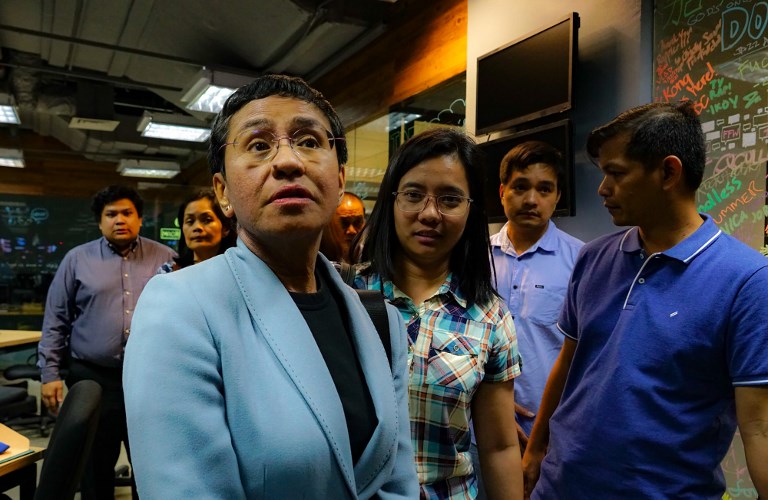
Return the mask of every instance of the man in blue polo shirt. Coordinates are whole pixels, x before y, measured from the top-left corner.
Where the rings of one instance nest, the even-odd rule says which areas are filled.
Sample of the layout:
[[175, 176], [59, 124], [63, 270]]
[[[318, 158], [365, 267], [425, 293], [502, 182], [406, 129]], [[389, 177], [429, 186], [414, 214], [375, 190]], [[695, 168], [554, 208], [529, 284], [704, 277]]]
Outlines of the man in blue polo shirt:
[[725, 486], [720, 465], [738, 425], [744, 444], [749, 472], [759, 494], [768, 497], [768, 299], [768, 259], [718, 229], [710, 217], [696, 213], [695, 193], [703, 177], [705, 154], [702, 128], [690, 102], [675, 105], [658, 103], [633, 108], [591, 133], [586, 147], [605, 175], [598, 192], [617, 226], [634, 226], [586, 244], [575, 266], [558, 326], [566, 338], [549, 380], [523, 461], [527, 492], [535, 499], [630, 498], [676, 498], [721, 499]]
[[524, 447], [533, 425], [533, 417], [538, 408], [547, 378], [563, 343], [563, 337], [556, 327], [556, 322], [565, 297], [569, 279], [579, 252], [584, 243], [559, 229], [551, 219], [561, 195], [561, 187], [564, 183], [564, 158], [557, 149], [542, 141], [527, 141], [512, 148], [501, 161], [499, 194], [508, 221], [499, 232], [491, 237], [492, 254], [496, 271], [497, 290], [506, 302], [514, 318], [521, 357], [525, 364], [525, 371], [515, 382], [515, 398], [521, 443]]

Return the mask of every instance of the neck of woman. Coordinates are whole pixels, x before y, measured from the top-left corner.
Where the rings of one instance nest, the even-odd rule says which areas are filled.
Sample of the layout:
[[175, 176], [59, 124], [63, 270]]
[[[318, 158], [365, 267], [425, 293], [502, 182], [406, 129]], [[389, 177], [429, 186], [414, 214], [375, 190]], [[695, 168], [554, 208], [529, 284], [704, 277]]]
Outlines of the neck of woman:
[[395, 275], [393, 282], [398, 288], [410, 297], [414, 304], [419, 305], [434, 295], [434, 294], [445, 281], [450, 271], [449, 265], [449, 261], [436, 263], [432, 262], [426, 264], [415, 262], [402, 255], [398, 255], [395, 260]]
[[246, 232], [241, 232], [240, 237], [247, 248], [262, 260], [275, 274], [288, 291], [302, 293], [317, 293], [317, 284], [315, 278], [315, 267], [319, 249], [320, 239], [320, 234], [313, 240], [308, 242], [306, 238], [301, 238], [290, 241], [270, 241], [264, 242], [253, 237]]
[[196, 264], [217, 255], [218, 251], [218, 247], [213, 248], [206, 248], [204, 251], [203, 249], [193, 252], [193, 263]]

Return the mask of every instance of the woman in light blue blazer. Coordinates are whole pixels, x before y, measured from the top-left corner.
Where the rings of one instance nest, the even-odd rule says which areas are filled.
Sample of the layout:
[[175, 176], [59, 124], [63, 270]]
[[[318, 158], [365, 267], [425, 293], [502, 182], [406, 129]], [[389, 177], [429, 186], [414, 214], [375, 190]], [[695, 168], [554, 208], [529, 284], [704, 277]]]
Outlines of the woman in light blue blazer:
[[405, 331], [397, 312], [388, 305], [392, 361], [356, 293], [345, 286], [329, 262], [318, 253], [321, 235], [344, 190], [344, 165], [347, 152], [340, 120], [324, 97], [300, 79], [268, 74], [233, 93], [214, 122], [209, 151], [216, 194], [226, 216], [237, 216], [239, 243], [224, 254], [183, 270], [151, 279], [137, 305], [125, 354], [124, 385], [131, 453], [139, 494], [144, 499], [188, 498], [225, 499], [258, 498], [293, 499], [418, 498], [418, 487], [408, 425]]

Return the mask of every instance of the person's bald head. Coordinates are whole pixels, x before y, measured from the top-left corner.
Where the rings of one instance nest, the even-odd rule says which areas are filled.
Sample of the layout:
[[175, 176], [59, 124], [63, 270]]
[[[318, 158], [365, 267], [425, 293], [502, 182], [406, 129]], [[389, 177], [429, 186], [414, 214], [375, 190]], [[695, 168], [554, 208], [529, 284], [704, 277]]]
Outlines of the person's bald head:
[[349, 245], [358, 233], [361, 231], [365, 224], [365, 210], [363, 202], [357, 195], [349, 192], [345, 192], [342, 197], [336, 211], [336, 217], [342, 229], [347, 245]]

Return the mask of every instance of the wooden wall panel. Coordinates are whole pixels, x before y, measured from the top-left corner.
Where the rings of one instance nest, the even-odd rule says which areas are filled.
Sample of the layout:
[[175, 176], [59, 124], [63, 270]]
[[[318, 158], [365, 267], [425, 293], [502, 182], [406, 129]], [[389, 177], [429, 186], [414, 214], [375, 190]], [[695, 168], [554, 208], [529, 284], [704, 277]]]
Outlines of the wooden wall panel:
[[443, 0], [436, 2], [417, 0], [408, 2], [398, 19], [384, 34], [362, 50], [311, 84], [323, 93], [336, 109], [347, 128], [387, 111], [390, 106], [466, 71], [467, 33], [467, 0]]

